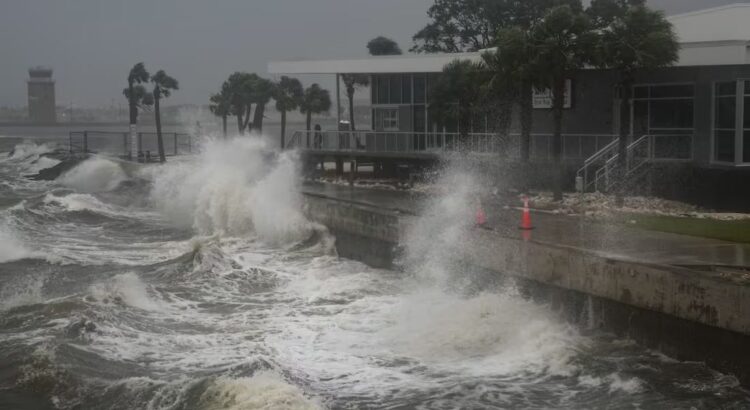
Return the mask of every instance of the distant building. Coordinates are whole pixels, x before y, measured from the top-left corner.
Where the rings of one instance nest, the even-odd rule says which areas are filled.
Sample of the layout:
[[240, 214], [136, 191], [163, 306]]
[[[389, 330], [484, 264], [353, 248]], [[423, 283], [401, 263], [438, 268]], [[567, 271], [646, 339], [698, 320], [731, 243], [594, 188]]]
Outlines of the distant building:
[[29, 69], [29, 80], [27, 81], [28, 89], [28, 101], [29, 117], [32, 122], [37, 123], [55, 123], [56, 119], [55, 106], [56, 106], [55, 93], [55, 83], [52, 77], [53, 71], [51, 68], [39, 67]]

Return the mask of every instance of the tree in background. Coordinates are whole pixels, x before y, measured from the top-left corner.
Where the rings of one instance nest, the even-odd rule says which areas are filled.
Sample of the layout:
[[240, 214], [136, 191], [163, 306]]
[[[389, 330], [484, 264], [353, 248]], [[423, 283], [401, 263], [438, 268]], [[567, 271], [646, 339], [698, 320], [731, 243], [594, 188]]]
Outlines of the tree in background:
[[253, 78], [250, 73], [240, 72], [235, 72], [229, 76], [222, 86], [222, 92], [226, 91], [226, 95], [229, 97], [230, 111], [237, 119], [238, 133], [242, 136], [249, 123], [252, 105], [251, 99]]
[[302, 114], [306, 114], [306, 123], [307, 137], [306, 146], [310, 148], [310, 135], [312, 118], [312, 114], [318, 114], [329, 111], [332, 105], [331, 101], [330, 94], [327, 90], [323, 89], [316, 83], [308, 87], [305, 91], [299, 107]]
[[164, 70], [159, 70], [155, 75], [151, 77], [151, 81], [153, 84], [153, 96], [155, 115], [158, 149], [160, 162], [165, 162], [166, 160], [163, 140], [160, 113], [160, 100], [163, 98], [168, 98], [171, 94], [172, 91], [179, 89], [178, 81], [172, 77], [166, 74]]
[[566, 80], [571, 78], [579, 70], [592, 61], [592, 57], [596, 42], [596, 38], [589, 19], [585, 14], [572, 8], [568, 4], [550, 9], [541, 21], [532, 28], [531, 39], [537, 62], [535, 66], [539, 68], [539, 85], [544, 86], [552, 90], [554, 127], [553, 140], [553, 159], [559, 168], [556, 178], [554, 193], [555, 200], [562, 200], [562, 178], [564, 171], [561, 166], [562, 152], [562, 129], [566, 84]]
[[361, 87], [365, 87], [369, 85], [369, 76], [364, 74], [341, 74], [341, 78], [344, 84], [348, 100], [349, 107], [350, 127], [350, 131], [355, 131], [354, 100], [354, 96], [356, 88]]
[[139, 85], [149, 81], [150, 76], [148, 72], [145, 68], [144, 63], [141, 62], [134, 65], [131, 69], [127, 77], [128, 87], [122, 92], [128, 100], [129, 106], [129, 117], [131, 140], [131, 148], [130, 152], [131, 158], [137, 158], [137, 123], [138, 109], [140, 105], [146, 105], [143, 99], [147, 93], [143, 87], [136, 89]]
[[477, 105], [481, 100], [481, 87], [485, 80], [481, 77], [485, 74], [477, 69], [476, 65], [468, 60], [454, 60], [443, 68], [442, 73], [432, 85], [430, 95], [430, 107], [435, 109], [439, 116], [453, 120], [457, 122], [457, 127], [463, 141], [465, 141], [470, 129], [472, 115]]
[[379, 36], [367, 42], [367, 47], [370, 55], [374, 56], [395, 55], [401, 55], [402, 51], [397, 43], [393, 40], [389, 38], [383, 36]]
[[250, 123], [251, 129], [261, 135], [263, 127], [263, 121], [265, 117], [265, 108], [275, 94], [275, 84], [271, 81], [261, 77], [256, 74], [251, 74], [250, 90], [249, 97], [249, 103], [255, 105], [254, 109], [253, 120], [251, 124]]
[[228, 88], [223, 85], [220, 92], [212, 95], [210, 98], [209, 110], [215, 115], [222, 118], [222, 125], [223, 137], [227, 138], [227, 118], [232, 114], [231, 101], [231, 95]]
[[516, 64], [518, 67], [506, 67], [518, 82], [520, 90], [516, 95], [520, 110], [521, 140], [521, 161], [529, 161], [533, 105], [532, 96], [535, 83], [533, 64], [536, 58], [529, 39], [529, 33], [532, 27], [537, 24], [550, 8], [559, 5], [567, 5], [577, 12], [582, 10], [581, 0], [436, 0], [427, 13], [431, 21], [421, 30], [413, 36], [414, 44], [410, 51], [419, 52], [457, 52], [476, 51], [496, 47], [509, 50], [497, 50], [501, 54], [511, 54], [514, 60], [505, 60], [510, 64]]
[[281, 113], [281, 149], [285, 149], [285, 142], [286, 120], [287, 112], [295, 110], [300, 106], [304, 95], [304, 90], [302, 84], [298, 79], [285, 76], [282, 76], [275, 88], [275, 92], [274, 99], [276, 102], [275, 108]]
[[660, 68], [673, 65], [679, 58], [679, 44], [671, 24], [661, 12], [652, 10], [645, 6], [643, 0], [594, 0], [588, 12], [600, 32], [596, 58], [598, 67], [615, 70], [618, 76], [618, 93], [620, 97], [620, 110], [621, 126], [618, 147], [618, 186], [616, 200], [617, 206], [622, 206], [624, 202], [625, 177], [627, 158], [628, 137], [630, 133], [630, 110], [635, 73], [639, 70]]

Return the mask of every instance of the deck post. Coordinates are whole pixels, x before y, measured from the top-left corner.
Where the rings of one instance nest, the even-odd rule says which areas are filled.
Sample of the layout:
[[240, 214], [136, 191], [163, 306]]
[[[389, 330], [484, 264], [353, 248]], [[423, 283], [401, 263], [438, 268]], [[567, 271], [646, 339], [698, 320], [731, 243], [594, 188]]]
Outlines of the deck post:
[[88, 131], [84, 131], [83, 134], [83, 149], [84, 153], [88, 153]]
[[177, 156], [178, 154], [178, 135], [175, 131], [174, 136], [174, 155]]

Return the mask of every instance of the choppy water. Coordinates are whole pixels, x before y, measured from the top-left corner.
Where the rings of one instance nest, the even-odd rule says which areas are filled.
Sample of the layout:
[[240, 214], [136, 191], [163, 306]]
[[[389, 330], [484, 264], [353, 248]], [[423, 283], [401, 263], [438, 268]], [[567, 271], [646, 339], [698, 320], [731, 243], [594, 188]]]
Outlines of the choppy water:
[[733, 377], [714, 372], [701, 363], [681, 363], [609, 335], [571, 328], [554, 312], [518, 297], [511, 283], [460, 268], [452, 262], [450, 249], [460, 246], [464, 226], [456, 211], [469, 193], [461, 189], [437, 201], [408, 238], [404, 272], [377, 270], [333, 255], [330, 235], [301, 216], [293, 157], [269, 155], [259, 141], [239, 140], [227, 143], [207, 143], [199, 158], [136, 170], [104, 158], [91, 158], [53, 182], [33, 182], [22, 176], [55, 164], [55, 160], [39, 156], [52, 147], [29, 143], [17, 147], [13, 156], [0, 155], [0, 408], [162, 409], [433, 408], [749, 408], [750, 396]]

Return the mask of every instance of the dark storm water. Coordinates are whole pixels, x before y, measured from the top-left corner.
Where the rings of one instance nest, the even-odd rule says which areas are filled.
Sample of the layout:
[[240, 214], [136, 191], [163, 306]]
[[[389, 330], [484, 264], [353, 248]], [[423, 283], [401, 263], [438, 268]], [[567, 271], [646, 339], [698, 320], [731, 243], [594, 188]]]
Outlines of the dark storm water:
[[[0, 155], [0, 408], [164, 409], [285, 408], [750, 408], [750, 394], [732, 377], [712, 371], [700, 363], [682, 363], [608, 335], [569, 327], [556, 313], [518, 297], [511, 283], [455, 267], [443, 255], [421, 254], [421, 243], [411, 244], [412, 258], [424, 263], [402, 273], [372, 269], [331, 255], [328, 235], [300, 217], [292, 158], [268, 161], [261, 143], [237, 141], [228, 143], [207, 143], [204, 155], [160, 168], [125, 170], [116, 162], [94, 157], [55, 182], [32, 182], [22, 176], [55, 163], [38, 155], [48, 150], [35, 143], [21, 145], [14, 156]], [[449, 216], [435, 234], [453, 247], [460, 229]], [[0, 151], [8, 151], [20, 141], [0, 138]]]

